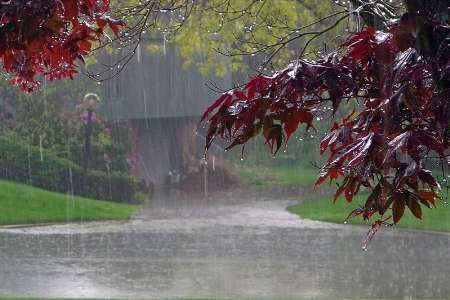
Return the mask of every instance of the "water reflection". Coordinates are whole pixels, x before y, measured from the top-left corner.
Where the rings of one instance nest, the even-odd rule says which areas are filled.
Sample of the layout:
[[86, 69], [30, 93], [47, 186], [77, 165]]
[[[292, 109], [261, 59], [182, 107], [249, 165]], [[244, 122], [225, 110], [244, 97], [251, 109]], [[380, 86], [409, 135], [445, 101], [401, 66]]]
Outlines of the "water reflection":
[[243, 194], [239, 191], [233, 194], [227, 192], [210, 199], [189, 199], [167, 193], [146, 206], [136, 219], [125, 224], [118, 223], [7, 229], [2, 229], [0, 235], [0, 295], [20, 297], [159, 298], [186, 297], [258, 297], [281, 298], [285, 297], [340, 298], [445, 298], [450, 297], [450, 265], [447, 261], [450, 252], [448, 235], [417, 233], [409, 231], [385, 230], [374, 239], [368, 252], [361, 251], [361, 238], [366, 228], [326, 224], [298, 219], [283, 209], [293, 200], [271, 200], [268, 192]]

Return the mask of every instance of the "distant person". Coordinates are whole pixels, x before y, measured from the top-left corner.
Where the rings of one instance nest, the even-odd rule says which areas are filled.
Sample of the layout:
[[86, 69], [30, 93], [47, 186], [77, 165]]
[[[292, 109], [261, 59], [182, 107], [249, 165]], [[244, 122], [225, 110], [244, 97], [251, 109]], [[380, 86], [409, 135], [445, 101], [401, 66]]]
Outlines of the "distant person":
[[87, 179], [89, 164], [91, 157], [91, 140], [93, 132], [93, 123], [96, 122], [97, 118], [95, 111], [99, 106], [101, 102], [99, 96], [93, 93], [89, 93], [84, 96], [83, 102], [81, 106], [82, 111], [81, 117], [81, 121], [85, 127], [84, 145], [83, 162], [83, 186], [84, 192], [87, 192]]

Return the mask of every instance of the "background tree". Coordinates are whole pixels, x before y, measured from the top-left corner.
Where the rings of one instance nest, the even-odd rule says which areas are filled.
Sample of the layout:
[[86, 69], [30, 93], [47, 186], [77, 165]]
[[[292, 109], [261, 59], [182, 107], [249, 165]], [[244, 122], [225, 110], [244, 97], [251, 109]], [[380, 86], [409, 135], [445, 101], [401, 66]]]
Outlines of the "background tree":
[[[30, 145], [43, 148], [43, 151], [50, 151], [63, 158], [70, 159], [82, 167], [83, 163], [84, 128], [83, 119], [82, 100], [87, 90], [99, 93], [99, 85], [86, 76], [80, 76], [74, 80], [61, 80], [57, 82], [44, 82], [42, 88], [31, 93], [24, 93], [17, 87], [12, 86], [4, 80], [0, 84], [0, 114], [1, 120], [0, 127], [1, 135], [14, 134]], [[92, 142], [92, 152], [90, 164], [90, 168], [98, 170], [106, 171], [105, 156], [114, 157], [111, 163], [111, 170], [125, 172], [129, 170], [125, 157], [127, 141], [127, 136], [123, 134], [128, 128], [122, 124], [109, 124], [105, 121], [100, 124], [96, 124]], [[100, 111], [97, 119], [102, 119]]]
[[[118, 74], [135, 53], [144, 49], [151, 51], [163, 51], [166, 44], [176, 45], [187, 66], [194, 65], [205, 75], [214, 73], [220, 77], [230, 72], [237, 74], [261, 68], [268, 72], [285, 64], [297, 55], [298, 46], [304, 36], [302, 32], [303, 27], [319, 29], [332, 21], [332, 17], [328, 17], [338, 6], [331, 1], [294, 1], [290, 0], [276, 1], [219, 0], [205, 1], [175, 0], [157, 0], [139, 1], [130, 0], [126, 1], [112, 1], [111, 14], [116, 18], [126, 21], [128, 28], [122, 31], [121, 38], [108, 50], [121, 49], [122, 56], [113, 66], [109, 63], [99, 62], [105, 68], [99, 74], [92, 74], [94, 79], [103, 80]], [[329, 40], [328, 46], [332, 45], [337, 31], [343, 31], [347, 24], [338, 25], [334, 32], [328, 32], [323, 35]], [[314, 46], [321, 49], [325, 46], [321, 41], [317, 41]], [[323, 16], [323, 22], [315, 23], [315, 21]]]

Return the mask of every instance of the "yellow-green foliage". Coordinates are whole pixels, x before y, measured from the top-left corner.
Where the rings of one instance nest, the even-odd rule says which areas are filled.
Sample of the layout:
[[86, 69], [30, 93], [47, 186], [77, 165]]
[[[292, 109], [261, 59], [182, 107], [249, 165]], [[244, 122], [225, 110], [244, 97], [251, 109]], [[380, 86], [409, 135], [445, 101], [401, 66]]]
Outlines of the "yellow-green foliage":
[[[229, 71], [242, 71], [248, 67], [244, 60], [244, 56], [236, 55], [226, 60], [217, 50], [228, 53], [237, 54], [242, 51], [253, 52], [262, 46], [254, 46], [246, 41], [255, 39], [261, 45], [272, 45], [278, 43], [278, 38], [292, 32], [292, 28], [298, 28], [314, 21], [316, 17], [330, 13], [330, 4], [326, 1], [307, 0], [303, 1], [282, 0], [272, 1], [262, 1], [255, 5], [248, 7], [251, 1], [243, 0], [232, 0], [231, 5], [236, 13], [232, 13], [229, 8], [227, 13], [217, 13], [221, 10], [227, 10], [227, 8], [219, 5], [225, 1], [219, 0], [207, 1], [209, 7], [217, 6], [220, 8], [213, 10], [208, 8], [195, 10], [183, 26], [181, 31], [175, 36], [174, 41], [180, 48], [181, 53], [187, 65], [192, 64], [196, 65], [204, 75], [214, 69], [217, 76], [223, 76]], [[280, 51], [274, 60], [274, 65], [283, 65], [294, 57], [296, 48], [286, 47]], [[309, 7], [314, 7], [314, 11], [310, 11]]]
[[[165, 11], [160, 13], [156, 24], [151, 22], [147, 33], [152, 36], [163, 36], [168, 43], [174, 43], [179, 47], [181, 54], [185, 61], [185, 66], [194, 65], [204, 74], [213, 73], [218, 76], [222, 76], [231, 71], [246, 71], [248, 67], [248, 56], [236, 55], [243, 52], [254, 52], [260, 49], [264, 49], [266, 45], [273, 45], [278, 43], [280, 38], [290, 33], [295, 35], [298, 29], [332, 13], [336, 10], [331, 1], [303, 0], [262, 0], [257, 2], [246, 0], [210, 0], [206, 1], [196, 1], [187, 19], [183, 19], [179, 11], [175, 12]], [[298, 40], [279, 51], [272, 61], [274, 67], [279, 68], [283, 66], [297, 55], [305, 40]], [[312, 46], [322, 46], [325, 39], [329, 43], [338, 32], [343, 30], [343, 24], [326, 34]], [[122, 1], [116, 0], [115, 6], [122, 7], [131, 7], [140, 2], [135, 0]], [[317, 30], [333, 23], [333, 20], [327, 20], [305, 30]], [[152, 52], [162, 50], [161, 45], [153, 43], [144, 46]], [[175, 0], [161, 0], [162, 4], [160, 7], [168, 7], [163, 4], [171, 3]], [[169, 28], [179, 28], [174, 35]], [[187, 0], [177, 0], [181, 6]], [[217, 52], [232, 54], [228, 57]], [[267, 54], [274, 48], [261, 52]]]

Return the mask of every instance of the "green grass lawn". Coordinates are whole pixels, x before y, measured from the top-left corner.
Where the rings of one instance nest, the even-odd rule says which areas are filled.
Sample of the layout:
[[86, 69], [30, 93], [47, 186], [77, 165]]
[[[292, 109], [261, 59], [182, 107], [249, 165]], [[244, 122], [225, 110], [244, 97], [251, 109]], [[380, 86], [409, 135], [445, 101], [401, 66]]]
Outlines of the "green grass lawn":
[[123, 220], [128, 219], [137, 209], [136, 205], [123, 204], [105, 201], [101, 201], [78, 197], [73, 197], [63, 194], [44, 190], [26, 185], [0, 180], [0, 225], [13, 224], [25, 224], [55, 222], [72, 222], [102, 220]]
[[308, 167], [285, 165], [266, 166], [256, 165], [249, 165], [244, 163], [240, 164], [238, 162], [235, 166], [236, 172], [242, 183], [246, 184], [267, 186], [274, 185], [295, 185], [308, 187], [312, 187], [317, 178], [318, 170], [313, 169], [312, 167]]
[[[303, 203], [291, 206], [287, 208], [289, 212], [296, 214], [303, 218], [338, 223], [342, 223], [349, 213], [359, 205], [364, 203], [367, 195], [360, 195], [355, 197], [352, 203], [347, 203], [344, 198], [339, 198], [334, 205], [332, 202], [332, 196], [322, 198], [314, 200], [310, 200]], [[396, 226], [413, 229], [440, 231], [450, 231], [450, 205], [445, 204], [442, 202], [438, 202], [436, 208], [430, 209], [426, 207], [422, 206], [423, 215], [421, 220], [414, 217], [407, 207], [404, 216]], [[361, 217], [357, 217], [348, 222], [351, 224], [367, 224]], [[374, 215], [373, 220], [374, 219], [379, 215]]]

